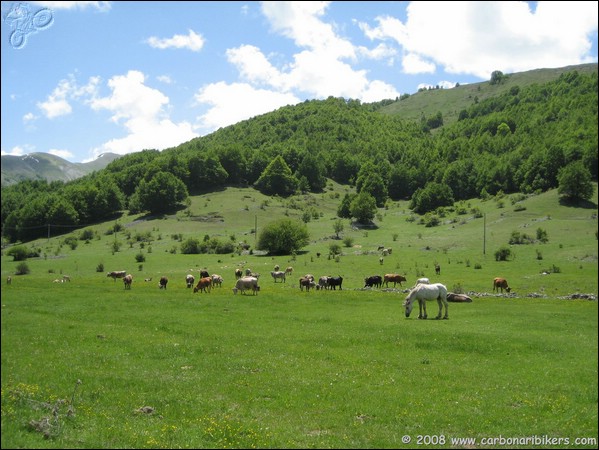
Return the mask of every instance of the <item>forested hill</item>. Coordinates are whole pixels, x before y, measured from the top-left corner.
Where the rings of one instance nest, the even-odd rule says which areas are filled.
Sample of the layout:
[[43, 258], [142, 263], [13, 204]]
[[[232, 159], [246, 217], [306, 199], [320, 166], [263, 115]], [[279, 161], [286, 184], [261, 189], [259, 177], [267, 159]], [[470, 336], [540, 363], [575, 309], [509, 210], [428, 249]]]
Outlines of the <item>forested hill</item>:
[[[418, 120], [407, 120], [399, 114], [382, 114], [381, 109], [392, 107], [392, 102], [362, 104], [358, 101], [335, 98], [319, 101], [308, 101], [244, 121], [164, 151], [148, 150], [118, 158], [101, 171], [72, 182], [47, 185], [23, 182], [2, 190], [2, 222], [7, 238], [25, 240], [35, 236], [35, 226], [47, 223], [82, 225], [105, 219], [124, 209], [132, 211], [166, 212], [183, 203], [189, 194], [219, 189], [227, 185], [253, 186], [265, 193], [286, 196], [299, 192], [319, 192], [324, 188], [327, 178], [356, 186], [356, 191], [370, 194], [380, 208], [387, 200], [412, 199], [415, 211], [423, 213], [458, 200], [503, 192], [534, 192], [557, 187], [560, 170], [569, 167], [578, 175], [597, 181], [597, 66], [592, 71], [566, 71], [554, 80], [520, 86], [499, 72], [490, 80], [498, 94], [484, 99], [473, 97], [469, 103], [448, 103], [434, 114], [431, 110]], [[456, 121], [445, 123], [443, 116], [454, 109], [457, 115]], [[413, 102], [423, 92], [406, 99]]]

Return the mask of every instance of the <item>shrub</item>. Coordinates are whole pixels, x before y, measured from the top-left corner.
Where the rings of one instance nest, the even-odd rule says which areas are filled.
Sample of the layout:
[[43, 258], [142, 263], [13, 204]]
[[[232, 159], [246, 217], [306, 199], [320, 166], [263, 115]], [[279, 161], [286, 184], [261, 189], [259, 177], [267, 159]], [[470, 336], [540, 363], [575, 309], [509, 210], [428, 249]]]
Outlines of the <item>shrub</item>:
[[30, 272], [30, 270], [28, 266], [25, 262], [22, 262], [18, 264], [16, 270], [16, 275], [22, 275], [29, 274]]
[[26, 260], [29, 254], [27, 247], [20, 245], [10, 248], [6, 253], [7, 255], [13, 257], [13, 261], [22, 261]]
[[505, 261], [509, 260], [512, 256], [512, 252], [510, 248], [506, 246], [502, 246], [500, 249], [495, 252], [495, 260], [498, 261]]

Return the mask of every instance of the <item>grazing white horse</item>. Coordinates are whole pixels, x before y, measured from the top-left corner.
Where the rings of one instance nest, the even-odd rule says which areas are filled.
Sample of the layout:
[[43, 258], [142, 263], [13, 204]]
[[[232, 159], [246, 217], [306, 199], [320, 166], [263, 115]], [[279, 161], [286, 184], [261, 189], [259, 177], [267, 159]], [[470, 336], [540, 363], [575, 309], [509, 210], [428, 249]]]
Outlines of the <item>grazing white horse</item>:
[[418, 300], [420, 312], [418, 318], [421, 319], [427, 319], [426, 304], [426, 300], [437, 300], [439, 308], [439, 312], [436, 319], [441, 319], [442, 315], [443, 305], [445, 306], [445, 314], [443, 319], [448, 319], [447, 287], [440, 283], [436, 283], [434, 284], [419, 284], [412, 289], [407, 296], [403, 305], [405, 306], [405, 316], [409, 317], [412, 310], [414, 301]]

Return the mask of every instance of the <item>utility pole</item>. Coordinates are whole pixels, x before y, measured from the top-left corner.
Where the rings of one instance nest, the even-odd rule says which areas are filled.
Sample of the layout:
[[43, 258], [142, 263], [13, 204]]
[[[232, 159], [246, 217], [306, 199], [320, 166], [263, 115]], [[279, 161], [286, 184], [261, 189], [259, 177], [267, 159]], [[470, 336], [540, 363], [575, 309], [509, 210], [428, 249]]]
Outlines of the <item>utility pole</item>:
[[486, 253], [486, 213], [484, 213], [483, 216], [483, 255], [487, 254]]

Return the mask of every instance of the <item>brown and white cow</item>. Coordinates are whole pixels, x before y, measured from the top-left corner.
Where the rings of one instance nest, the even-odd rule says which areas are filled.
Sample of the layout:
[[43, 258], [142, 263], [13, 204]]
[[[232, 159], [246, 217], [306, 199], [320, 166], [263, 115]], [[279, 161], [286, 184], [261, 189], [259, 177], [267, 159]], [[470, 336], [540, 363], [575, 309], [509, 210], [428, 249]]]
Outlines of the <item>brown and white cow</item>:
[[187, 275], [186, 276], [186, 284], [187, 288], [191, 288], [193, 286], [195, 279], [193, 275], [189, 274]]
[[168, 278], [166, 276], [162, 276], [159, 281], [159, 287], [160, 289], [164, 289], [166, 290], [168, 282]]
[[495, 291], [499, 292], [501, 290], [502, 294], [504, 289], [509, 293], [511, 290], [506, 279], [505, 278], [495, 277], [493, 283], [493, 289], [494, 293]]
[[131, 274], [127, 274], [127, 275], [123, 277], [124, 287], [126, 289], [131, 289], [133, 278]]
[[217, 274], [213, 274], [211, 278], [212, 278], [212, 285], [222, 287], [222, 284], [224, 280], [223, 277]]
[[123, 278], [127, 275], [126, 271], [113, 271], [107, 273], [107, 277], [112, 277], [115, 282], [117, 278]]
[[305, 290], [303, 289], [305, 288], [307, 292], [312, 288], [316, 288], [316, 284], [313, 278], [311, 278], [304, 276], [299, 279], [299, 286], [301, 291]]

